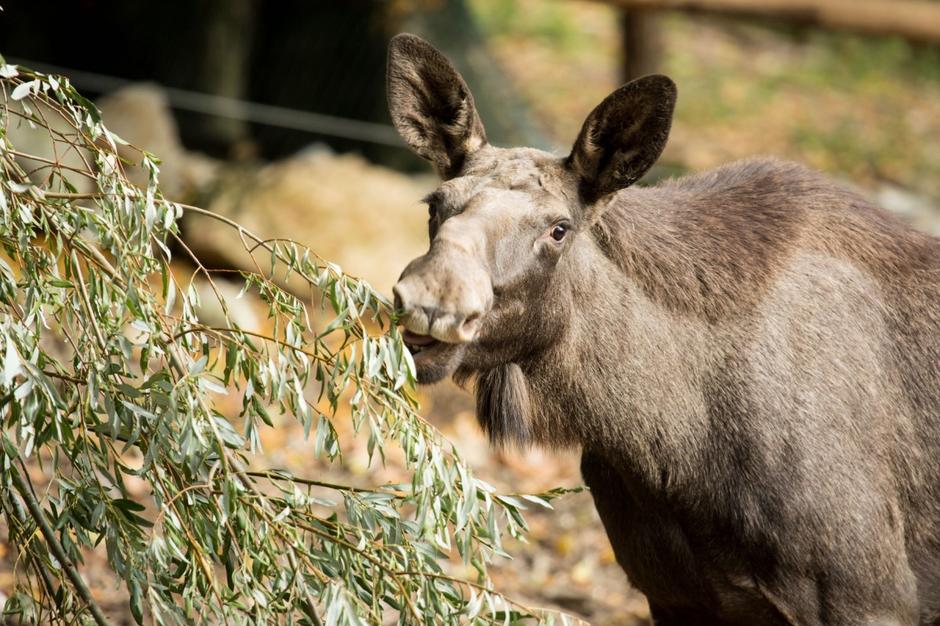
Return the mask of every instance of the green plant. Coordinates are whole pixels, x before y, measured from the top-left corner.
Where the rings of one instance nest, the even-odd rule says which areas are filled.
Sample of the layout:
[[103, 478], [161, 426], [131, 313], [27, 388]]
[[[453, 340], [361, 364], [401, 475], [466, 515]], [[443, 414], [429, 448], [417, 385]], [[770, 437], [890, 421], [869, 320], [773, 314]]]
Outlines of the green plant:
[[[559, 491], [537, 496], [502, 496], [473, 475], [450, 444], [415, 412], [413, 363], [400, 338], [390, 304], [368, 286], [291, 241], [265, 241], [217, 215], [221, 227], [236, 228], [256, 264], [256, 271], [240, 273], [246, 287], [266, 301], [273, 331], [269, 336], [239, 327], [225, 309], [226, 324], [209, 327], [197, 317], [199, 295], [193, 285], [177, 285], [169, 268], [172, 241], [186, 251], [176, 223], [184, 210], [209, 212], [167, 201], [158, 191], [158, 159], [144, 152], [135, 156], [150, 178], [144, 190], [130, 184], [119, 151], [131, 149], [103, 126], [98, 111], [63, 78], [44, 75], [0, 62], [0, 316], [0, 503], [17, 556], [17, 588], [4, 607], [7, 618], [25, 623], [108, 623], [82, 579], [82, 555], [103, 541], [110, 566], [126, 587], [130, 611], [139, 624], [365, 624], [397, 619], [403, 624], [552, 622], [557, 616], [519, 606], [492, 592], [485, 568], [493, 556], [502, 554], [501, 534], [521, 534], [523, 498], [543, 505]], [[334, 463], [342, 455], [333, 420], [348, 405], [354, 425], [368, 436], [369, 454], [382, 459], [391, 446], [399, 448], [411, 475], [410, 482], [360, 489], [255, 466], [260, 430], [271, 425], [273, 411], [295, 416], [309, 435], [312, 454]], [[304, 302], [274, 281], [275, 275], [297, 277], [311, 286], [332, 311], [332, 320], [318, 327]], [[479, 572], [472, 582], [448, 576], [439, 562], [454, 549]], [[242, 410], [238, 426], [218, 411], [214, 400], [221, 394], [240, 394]], [[48, 149], [28, 152], [16, 142], [27, 127], [44, 134]], [[146, 482], [150, 497], [134, 499], [126, 485], [129, 477]], [[26, 469], [41, 469], [49, 481], [39, 493]], [[190, 258], [214, 289], [213, 273]]]

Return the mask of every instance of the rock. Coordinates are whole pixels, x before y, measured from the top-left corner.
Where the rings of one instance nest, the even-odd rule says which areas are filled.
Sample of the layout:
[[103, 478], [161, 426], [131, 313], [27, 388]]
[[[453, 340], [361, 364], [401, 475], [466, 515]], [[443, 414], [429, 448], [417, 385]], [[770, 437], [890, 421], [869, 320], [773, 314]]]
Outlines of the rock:
[[229, 321], [226, 316], [227, 309], [229, 320], [240, 328], [254, 332], [262, 332], [269, 330], [263, 326], [262, 312], [263, 304], [249, 294], [242, 294], [242, 283], [217, 277], [213, 278], [214, 287], [202, 276], [195, 279], [199, 302], [196, 312], [201, 322], [209, 327], [229, 327]]
[[[202, 155], [189, 154], [183, 147], [176, 122], [171, 111], [168, 97], [163, 89], [153, 83], [140, 83], [125, 87], [99, 99], [97, 103], [106, 127], [134, 146], [154, 154], [161, 160], [160, 171], [160, 188], [166, 196], [173, 199], [178, 199], [205, 186], [214, 179], [219, 167], [216, 162]], [[146, 187], [148, 180], [147, 172], [138, 165], [127, 167], [128, 178], [137, 186]], [[121, 157], [133, 163], [138, 163], [142, 155], [131, 146], [118, 146]]]
[[[170, 110], [168, 98], [162, 89], [153, 84], [135, 84], [103, 97], [97, 103], [107, 128], [134, 146], [118, 145], [118, 154], [133, 166], [125, 164], [125, 170], [130, 181], [141, 188], [148, 184], [148, 173], [138, 165], [142, 155], [135, 147], [151, 152], [160, 158], [160, 186], [166, 196], [177, 200], [209, 185], [217, 176], [219, 163], [205, 156], [187, 152], [181, 144], [176, 123]], [[71, 124], [52, 108], [35, 102], [30, 103], [31, 113], [40, 123], [29, 123], [23, 102], [10, 102], [9, 107], [8, 139], [18, 152], [35, 157], [18, 156], [17, 161], [35, 183], [53, 191], [69, 191], [58, 179], [48, 179], [54, 163], [59, 163], [58, 172], [79, 193], [94, 192], [97, 171], [92, 153], [84, 147], [84, 138], [80, 138]]]
[[[370, 163], [355, 154], [335, 155], [324, 148], [305, 151], [289, 159], [270, 164], [255, 172], [234, 172], [218, 184], [221, 193], [206, 208], [239, 223], [262, 238], [288, 238], [308, 247], [323, 258], [339, 264], [345, 272], [364, 278], [387, 296], [408, 261], [427, 249], [426, 210], [419, 201], [435, 186], [433, 179], [412, 177]], [[204, 216], [189, 213], [184, 216], [183, 235], [187, 242], [201, 257], [248, 270], [256, 270], [234, 229]], [[267, 254], [258, 257], [262, 267], [268, 266]]]
[[[49, 179], [54, 168], [77, 193], [88, 193], [94, 190], [95, 182], [94, 159], [85, 147], [84, 139], [79, 137], [76, 130], [60, 113], [49, 107], [33, 101], [28, 104], [28, 111], [22, 101], [8, 101], [7, 139], [15, 150], [21, 154], [16, 157], [17, 162], [29, 176], [33, 183], [48, 190], [59, 192], [70, 191], [58, 177]], [[32, 116], [41, 121], [35, 124], [27, 119]], [[37, 158], [31, 158], [21, 155], [30, 155]]]

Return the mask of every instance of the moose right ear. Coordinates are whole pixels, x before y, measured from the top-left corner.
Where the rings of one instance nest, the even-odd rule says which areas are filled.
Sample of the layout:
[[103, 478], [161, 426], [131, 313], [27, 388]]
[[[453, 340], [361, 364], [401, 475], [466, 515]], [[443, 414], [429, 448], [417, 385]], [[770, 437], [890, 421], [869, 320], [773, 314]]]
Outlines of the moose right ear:
[[664, 75], [650, 75], [627, 83], [604, 99], [588, 116], [568, 158], [568, 167], [579, 177], [581, 197], [588, 205], [608, 194], [633, 184], [655, 163], [666, 145], [677, 95], [675, 83]]
[[421, 38], [408, 34], [400, 34], [392, 38], [389, 46], [387, 74], [387, 93], [390, 116], [399, 134], [412, 150], [433, 164], [439, 175], [446, 180], [458, 174], [467, 155], [487, 144], [485, 132], [469, 89], [462, 77], [441, 53]]

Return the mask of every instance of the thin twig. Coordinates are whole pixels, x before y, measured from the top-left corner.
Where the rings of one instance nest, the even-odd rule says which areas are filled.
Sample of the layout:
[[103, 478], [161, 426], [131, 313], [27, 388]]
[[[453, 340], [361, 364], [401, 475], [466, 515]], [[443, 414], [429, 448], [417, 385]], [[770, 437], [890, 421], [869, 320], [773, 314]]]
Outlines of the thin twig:
[[311, 486], [316, 486], [343, 492], [369, 493], [376, 494], [388, 494], [398, 498], [406, 498], [408, 494], [398, 490], [381, 490], [360, 488], [323, 481], [308, 479], [287, 475], [277, 470], [269, 470], [267, 471], [247, 471], [242, 473], [248, 476], [283, 481]]
[[[64, 598], [55, 593], [55, 586], [46, 568], [33, 561], [33, 568], [39, 575], [43, 586], [48, 596], [52, 598], [56, 603], [61, 614], [65, 615], [66, 611], [63, 605]], [[22, 503], [9, 493], [8, 497], [9, 503], [9, 507], [15, 520], [19, 523], [22, 536], [27, 536], [27, 531], [29, 523], [25, 512], [22, 507]], [[29, 539], [20, 545], [19, 552], [27, 551], [30, 561], [36, 558], [29, 550]]]
[[37, 501], [17, 469], [11, 465], [8, 473], [12, 480], [15, 487], [24, 501], [33, 519], [36, 523], [45, 539], [50, 550], [59, 562], [78, 594], [87, 605], [95, 621], [98, 626], [110, 626], [110, 623], [95, 600], [87, 586], [59, 542], [54, 531]]

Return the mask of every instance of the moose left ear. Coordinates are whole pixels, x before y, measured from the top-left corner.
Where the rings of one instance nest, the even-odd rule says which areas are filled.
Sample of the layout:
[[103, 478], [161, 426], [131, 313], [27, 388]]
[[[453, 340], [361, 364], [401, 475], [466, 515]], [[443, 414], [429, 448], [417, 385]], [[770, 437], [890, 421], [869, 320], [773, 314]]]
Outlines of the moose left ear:
[[666, 145], [677, 95], [675, 83], [664, 75], [650, 75], [630, 82], [616, 90], [601, 102], [587, 117], [568, 159], [568, 167], [578, 176], [580, 192], [583, 202], [590, 204], [608, 194], [633, 184], [655, 163]]
[[408, 34], [400, 34], [392, 38], [389, 46], [387, 76], [387, 92], [390, 116], [398, 132], [411, 149], [423, 158], [431, 162], [444, 181], [458, 175], [466, 157], [486, 144], [486, 135], [467, 84], [443, 54], [421, 38]]

